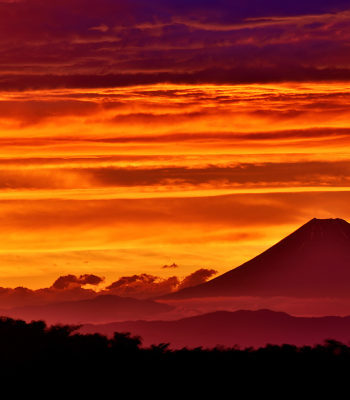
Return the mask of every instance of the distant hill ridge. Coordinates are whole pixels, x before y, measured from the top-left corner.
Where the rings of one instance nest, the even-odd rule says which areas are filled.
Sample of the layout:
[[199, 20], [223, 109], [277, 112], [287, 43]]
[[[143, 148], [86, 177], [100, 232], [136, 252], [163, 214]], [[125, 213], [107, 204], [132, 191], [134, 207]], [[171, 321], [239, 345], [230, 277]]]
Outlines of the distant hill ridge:
[[115, 331], [124, 332], [130, 332], [134, 335], [138, 335], [142, 337], [145, 346], [160, 343], [170, 343], [173, 348], [205, 346], [210, 348], [219, 345], [231, 347], [237, 345], [244, 347], [259, 347], [269, 344], [276, 344], [280, 345], [285, 343], [297, 345], [308, 345], [321, 344], [327, 339], [335, 339], [349, 344], [350, 339], [350, 317], [295, 317], [285, 313], [266, 310], [250, 311], [244, 310], [234, 312], [220, 311], [182, 319], [175, 321], [134, 321], [97, 325], [86, 325], [81, 328], [82, 333], [89, 333], [98, 332], [103, 334], [110, 335]]
[[16, 307], [9, 310], [0, 310], [0, 315], [9, 316], [13, 318], [19, 318], [30, 321], [36, 319], [40, 319], [44, 320], [48, 323], [69, 323], [76, 324], [89, 322], [94, 323], [110, 322], [114, 321], [145, 318], [150, 317], [156, 317], [163, 313], [169, 312], [174, 307], [164, 304], [155, 302], [151, 300], [142, 300], [126, 297], [121, 297], [113, 295], [101, 295], [94, 298], [85, 300], [60, 302], [45, 305]]

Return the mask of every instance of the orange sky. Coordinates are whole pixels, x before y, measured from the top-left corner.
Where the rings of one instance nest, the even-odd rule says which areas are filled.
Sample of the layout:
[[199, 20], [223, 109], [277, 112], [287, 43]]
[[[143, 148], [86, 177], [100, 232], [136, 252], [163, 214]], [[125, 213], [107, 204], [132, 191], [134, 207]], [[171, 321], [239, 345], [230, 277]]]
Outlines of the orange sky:
[[[338, 217], [350, 219], [349, 199], [350, 195], [350, 51], [350, 13], [348, 0], [263, 0], [59, 0], [0, 0], [0, 287], [21, 285], [36, 288], [50, 285], [58, 276], [68, 274], [95, 274], [106, 277], [105, 286], [124, 275], [146, 273], [167, 278], [175, 274], [181, 278], [201, 268], [214, 269], [222, 273], [253, 257], [313, 217]], [[162, 265], [179, 264], [177, 269], [162, 269]]]
[[179, 265], [177, 275], [184, 276], [201, 266], [223, 272], [252, 257], [313, 217], [335, 217], [350, 218], [349, 151], [350, 135], [349, 112], [350, 83], [303, 83], [226, 85], [187, 85], [163, 84], [122, 88], [96, 89], [58, 89], [0, 93], [0, 123], [2, 142], [0, 150], [0, 185], [1, 218], [0, 241], [0, 286], [23, 285], [34, 288], [50, 284], [57, 276], [68, 273], [95, 273], [106, 277], [107, 283], [122, 275], [145, 272], [168, 277], [175, 272], [160, 267], [175, 262]]

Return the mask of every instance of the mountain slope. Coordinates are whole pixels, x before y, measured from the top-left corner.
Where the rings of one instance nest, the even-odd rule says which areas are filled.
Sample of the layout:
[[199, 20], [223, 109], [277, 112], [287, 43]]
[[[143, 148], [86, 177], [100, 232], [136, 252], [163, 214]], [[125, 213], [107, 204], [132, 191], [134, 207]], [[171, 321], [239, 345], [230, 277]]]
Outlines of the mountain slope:
[[321, 343], [325, 340], [331, 338], [348, 343], [350, 339], [350, 317], [326, 317], [312, 318], [294, 317], [282, 312], [274, 312], [267, 310], [258, 311], [241, 311], [231, 312], [221, 311], [183, 319], [175, 321], [142, 321], [124, 322], [101, 325], [85, 325], [80, 330], [85, 333], [93, 333], [97, 332], [109, 335], [116, 331], [123, 332], [130, 332], [134, 335], [142, 336], [144, 346], [162, 343], [170, 343], [172, 348], [193, 347], [203, 346], [208, 347], [214, 347], [218, 345], [231, 346], [238, 345], [244, 347], [252, 346], [257, 347], [269, 344], [281, 344], [310, 345]]
[[261, 254], [237, 268], [230, 271], [204, 284], [177, 292], [164, 297], [166, 299], [175, 299], [199, 297], [224, 296], [283, 296], [306, 297], [350, 297], [350, 224], [341, 219], [312, 219], [293, 233]]

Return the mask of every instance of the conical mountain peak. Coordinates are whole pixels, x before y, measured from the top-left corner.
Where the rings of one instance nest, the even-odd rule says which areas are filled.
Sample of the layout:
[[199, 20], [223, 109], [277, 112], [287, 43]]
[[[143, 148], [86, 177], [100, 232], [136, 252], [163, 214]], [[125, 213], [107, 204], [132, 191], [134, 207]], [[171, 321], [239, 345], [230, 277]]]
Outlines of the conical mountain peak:
[[314, 218], [310, 220], [306, 225], [308, 224], [317, 225], [328, 225], [345, 224], [350, 225], [346, 220], [339, 218]]
[[[298, 241], [303, 241], [305, 246], [308, 240], [313, 241], [317, 240], [318, 242], [312, 246], [318, 246], [323, 248], [324, 246], [329, 247], [333, 244], [334, 245], [342, 243], [345, 241], [345, 246], [350, 246], [350, 224], [343, 219], [337, 218], [320, 219], [314, 218], [308, 222], [284, 240], [296, 236]], [[315, 251], [317, 254], [321, 249], [313, 248], [309, 250]], [[328, 242], [323, 243], [326, 239]]]
[[276, 296], [309, 297], [350, 297], [350, 224], [345, 220], [338, 218], [331, 218], [323, 219], [313, 218], [294, 232], [270, 248], [251, 260], [236, 268], [204, 284], [191, 288], [185, 289], [170, 296], [179, 298], [192, 297], [223, 296]]
[[350, 227], [349, 223], [343, 219], [339, 218], [323, 218], [325, 219], [317, 218], [313, 218], [305, 224], [299, 228], [313, 228], [317, 227], [324, 228], [329, 228], [337, 226], [346, 226]]

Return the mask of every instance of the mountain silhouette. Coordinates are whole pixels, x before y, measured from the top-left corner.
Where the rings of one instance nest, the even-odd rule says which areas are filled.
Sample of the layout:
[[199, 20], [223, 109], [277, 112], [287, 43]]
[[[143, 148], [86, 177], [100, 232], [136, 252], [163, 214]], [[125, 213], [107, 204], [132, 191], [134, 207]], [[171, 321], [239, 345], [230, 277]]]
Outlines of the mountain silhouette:
[[123, 322], [100, 325], [86, 325], [81, 328], [82, 333], [100, 333], [112, 336], [114, 331], [125, 332], [130, 332], [134, 335], [140, 335], [143, 339], [143, 345], [148, 346], [155, 343], [170, 343], [172, 348], [179, 348], [186, 347], [193, 348], [201, 346], [210, 348], [218, 345], [230, 347], [236, 345], [243, 347], [260, 347], [269, 344], [279, 345], [286, 343], [301, 346], [318, 344], [330, 338], [348, 343], [350, 336], [350, 317], [295, 317], [282, 312], [275, 312], [268, 310], [261, 310], [255, 311], [241, 310], [236, 312], [220, 311], [173, 321], [137, 321]]
[[177, 292], [163, 297], [165, 299], [174, 299], [219, 296], [280, 296], [303, 297], [350, 297], [350, 224], [343, 219], [318, 219], [314, 218], [294, 232], [273, 246], [256, 257], [236, 268], [206, 283]]
[[97, 323], [117, 321], [133, 319], [142, 319], [158, 317], [163, 313], [169, 312], [174, 307], [149, 300], [140, 300], [132, 298], [115, 296], [116, 295], [101, 295], [91, 299], [76, 301], [59, 302], [45, 305], [16, 307], [9, 310], [0, 310], [0, 315], [4, 315], [13, 318], [20, 318], [27, 321], [36, 320], [45, 320], [48, 324], [63, 323], [67, 324], [92, 323]]

